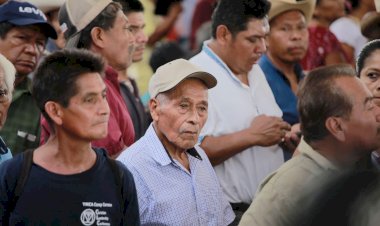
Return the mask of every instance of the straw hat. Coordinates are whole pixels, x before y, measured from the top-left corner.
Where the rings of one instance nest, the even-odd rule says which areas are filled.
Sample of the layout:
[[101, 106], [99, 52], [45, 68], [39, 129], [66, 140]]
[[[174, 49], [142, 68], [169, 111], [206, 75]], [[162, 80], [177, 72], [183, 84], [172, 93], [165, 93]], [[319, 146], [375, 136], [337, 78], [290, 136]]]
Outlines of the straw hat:
[[275, 17], [287, 11], [293, 10], [297, 10], [301, 11], [304, 15], [306, 19], [307, 23], [311, 20], [314, 9], [316, 4], [316, 0], [270, 0], [271, 4], [271, 8], [268, 14], [269, 20], [270, 21]]

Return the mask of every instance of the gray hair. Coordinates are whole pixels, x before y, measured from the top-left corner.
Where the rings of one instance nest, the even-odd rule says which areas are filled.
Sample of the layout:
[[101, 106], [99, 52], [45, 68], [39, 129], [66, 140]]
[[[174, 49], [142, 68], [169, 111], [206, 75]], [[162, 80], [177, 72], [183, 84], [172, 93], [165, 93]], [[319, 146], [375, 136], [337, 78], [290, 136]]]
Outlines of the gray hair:
[[14, 85], [16, 70], [13, 64], [5, 57], [1, 54], [0, 55], [0, 67], [3, 69], [4, 73], [4, 79], [7, 87], [9, 91], [9, 93], [12, 93], [14, 89]]

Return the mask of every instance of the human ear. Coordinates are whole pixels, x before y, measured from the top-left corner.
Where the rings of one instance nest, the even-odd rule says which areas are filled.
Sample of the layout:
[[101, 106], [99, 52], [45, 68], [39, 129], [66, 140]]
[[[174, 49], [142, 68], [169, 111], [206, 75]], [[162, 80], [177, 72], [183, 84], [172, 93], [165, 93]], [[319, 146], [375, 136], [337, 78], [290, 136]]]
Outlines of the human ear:
[[159, 117], [159, 103], [157, 99], [156, 98], [152, 98], [149, 102], [149, 108], [151, 116], [154, 122], [157, 122]]
[[219, 43], [224, 44], [229, 43], [227, 42], [231, 39], [232, 35], [228, 28], [224, 25], [219, 25], [216, 30], [216, 39]]
[[92, 43], [96, 46], [100, 48], [105, 48], [105, 43], [106, 43], [104, 35], [104, 30], [102, 28], [98, 27], [94, 27], [93, 29], [92, 27], [91, 33]]
[[329, 117], [325, 122], [325, 126], [326, 128], [330, 133], [333, 136], [338, 140], [342, 142], [343, 142], [346, 140], [345, 131], [345, 125], [343, 120], [341, 119], [343, 118], [335, 117]]
[[61, 125], [62, 125], [62, 121], [63, 113], [61, 108], [62, 108], [58, 103], [51, 101], [47, 101], [49, 102], [46, 102], [44, 107], [45, 111], [54, 123], [54, 124]]

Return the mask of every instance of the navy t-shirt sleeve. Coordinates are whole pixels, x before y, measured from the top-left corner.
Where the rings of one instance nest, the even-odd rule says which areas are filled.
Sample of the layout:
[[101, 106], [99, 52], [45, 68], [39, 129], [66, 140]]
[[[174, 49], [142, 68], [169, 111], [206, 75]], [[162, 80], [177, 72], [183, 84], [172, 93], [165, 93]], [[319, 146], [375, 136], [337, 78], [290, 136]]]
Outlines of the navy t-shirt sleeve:
[[123, 182], [123, 195], [125, 203], [124, 206], [124, 214], [123, 225], [130, 226], [128, 225], [133, 226], [140, 225], [139, 211], [137, 195], [134, 179], [131, 173], [121, 162], [117, 161], [116, 161], [118, 165], [123, 171], [123, 177], [124, 175]]

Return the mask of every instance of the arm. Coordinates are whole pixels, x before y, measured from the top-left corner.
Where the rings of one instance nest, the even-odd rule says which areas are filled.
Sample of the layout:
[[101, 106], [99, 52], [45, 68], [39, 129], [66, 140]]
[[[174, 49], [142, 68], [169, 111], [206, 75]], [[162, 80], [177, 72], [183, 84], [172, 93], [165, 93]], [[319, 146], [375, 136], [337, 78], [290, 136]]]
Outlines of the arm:
[[158, 25], [153, 33], [149, 36], [147, 44], [149, 46], [153, 46], [153, 45], [167, 34], [173, 26], [182, 10], [181, 2], [174, 2], [169, 8], [167, 16], [165, 16], [163, 21]]
[[128, 225], [135, 226], [140, 225], [139, 208], [138, 204], [137, 193], [135, 184], [134, 179], [130, 171], [124, 167], [124, 187], [123, 185], [124, 190], [125, 208], [124, 210], [123, 225]]
[[212, 165], [217, 165], [246, 149], [253, 146], [270, 146], [279, 143], [285, 135], [286, 131], [290, 130], [290, 125], [282, 120], [281, 118], [272, 116], [260, 115], [253, 120], [249, 128], [234, 133], [218, 136], [206, 136], [201, 144], [201, 146], [205, 151], [209, 158]]

